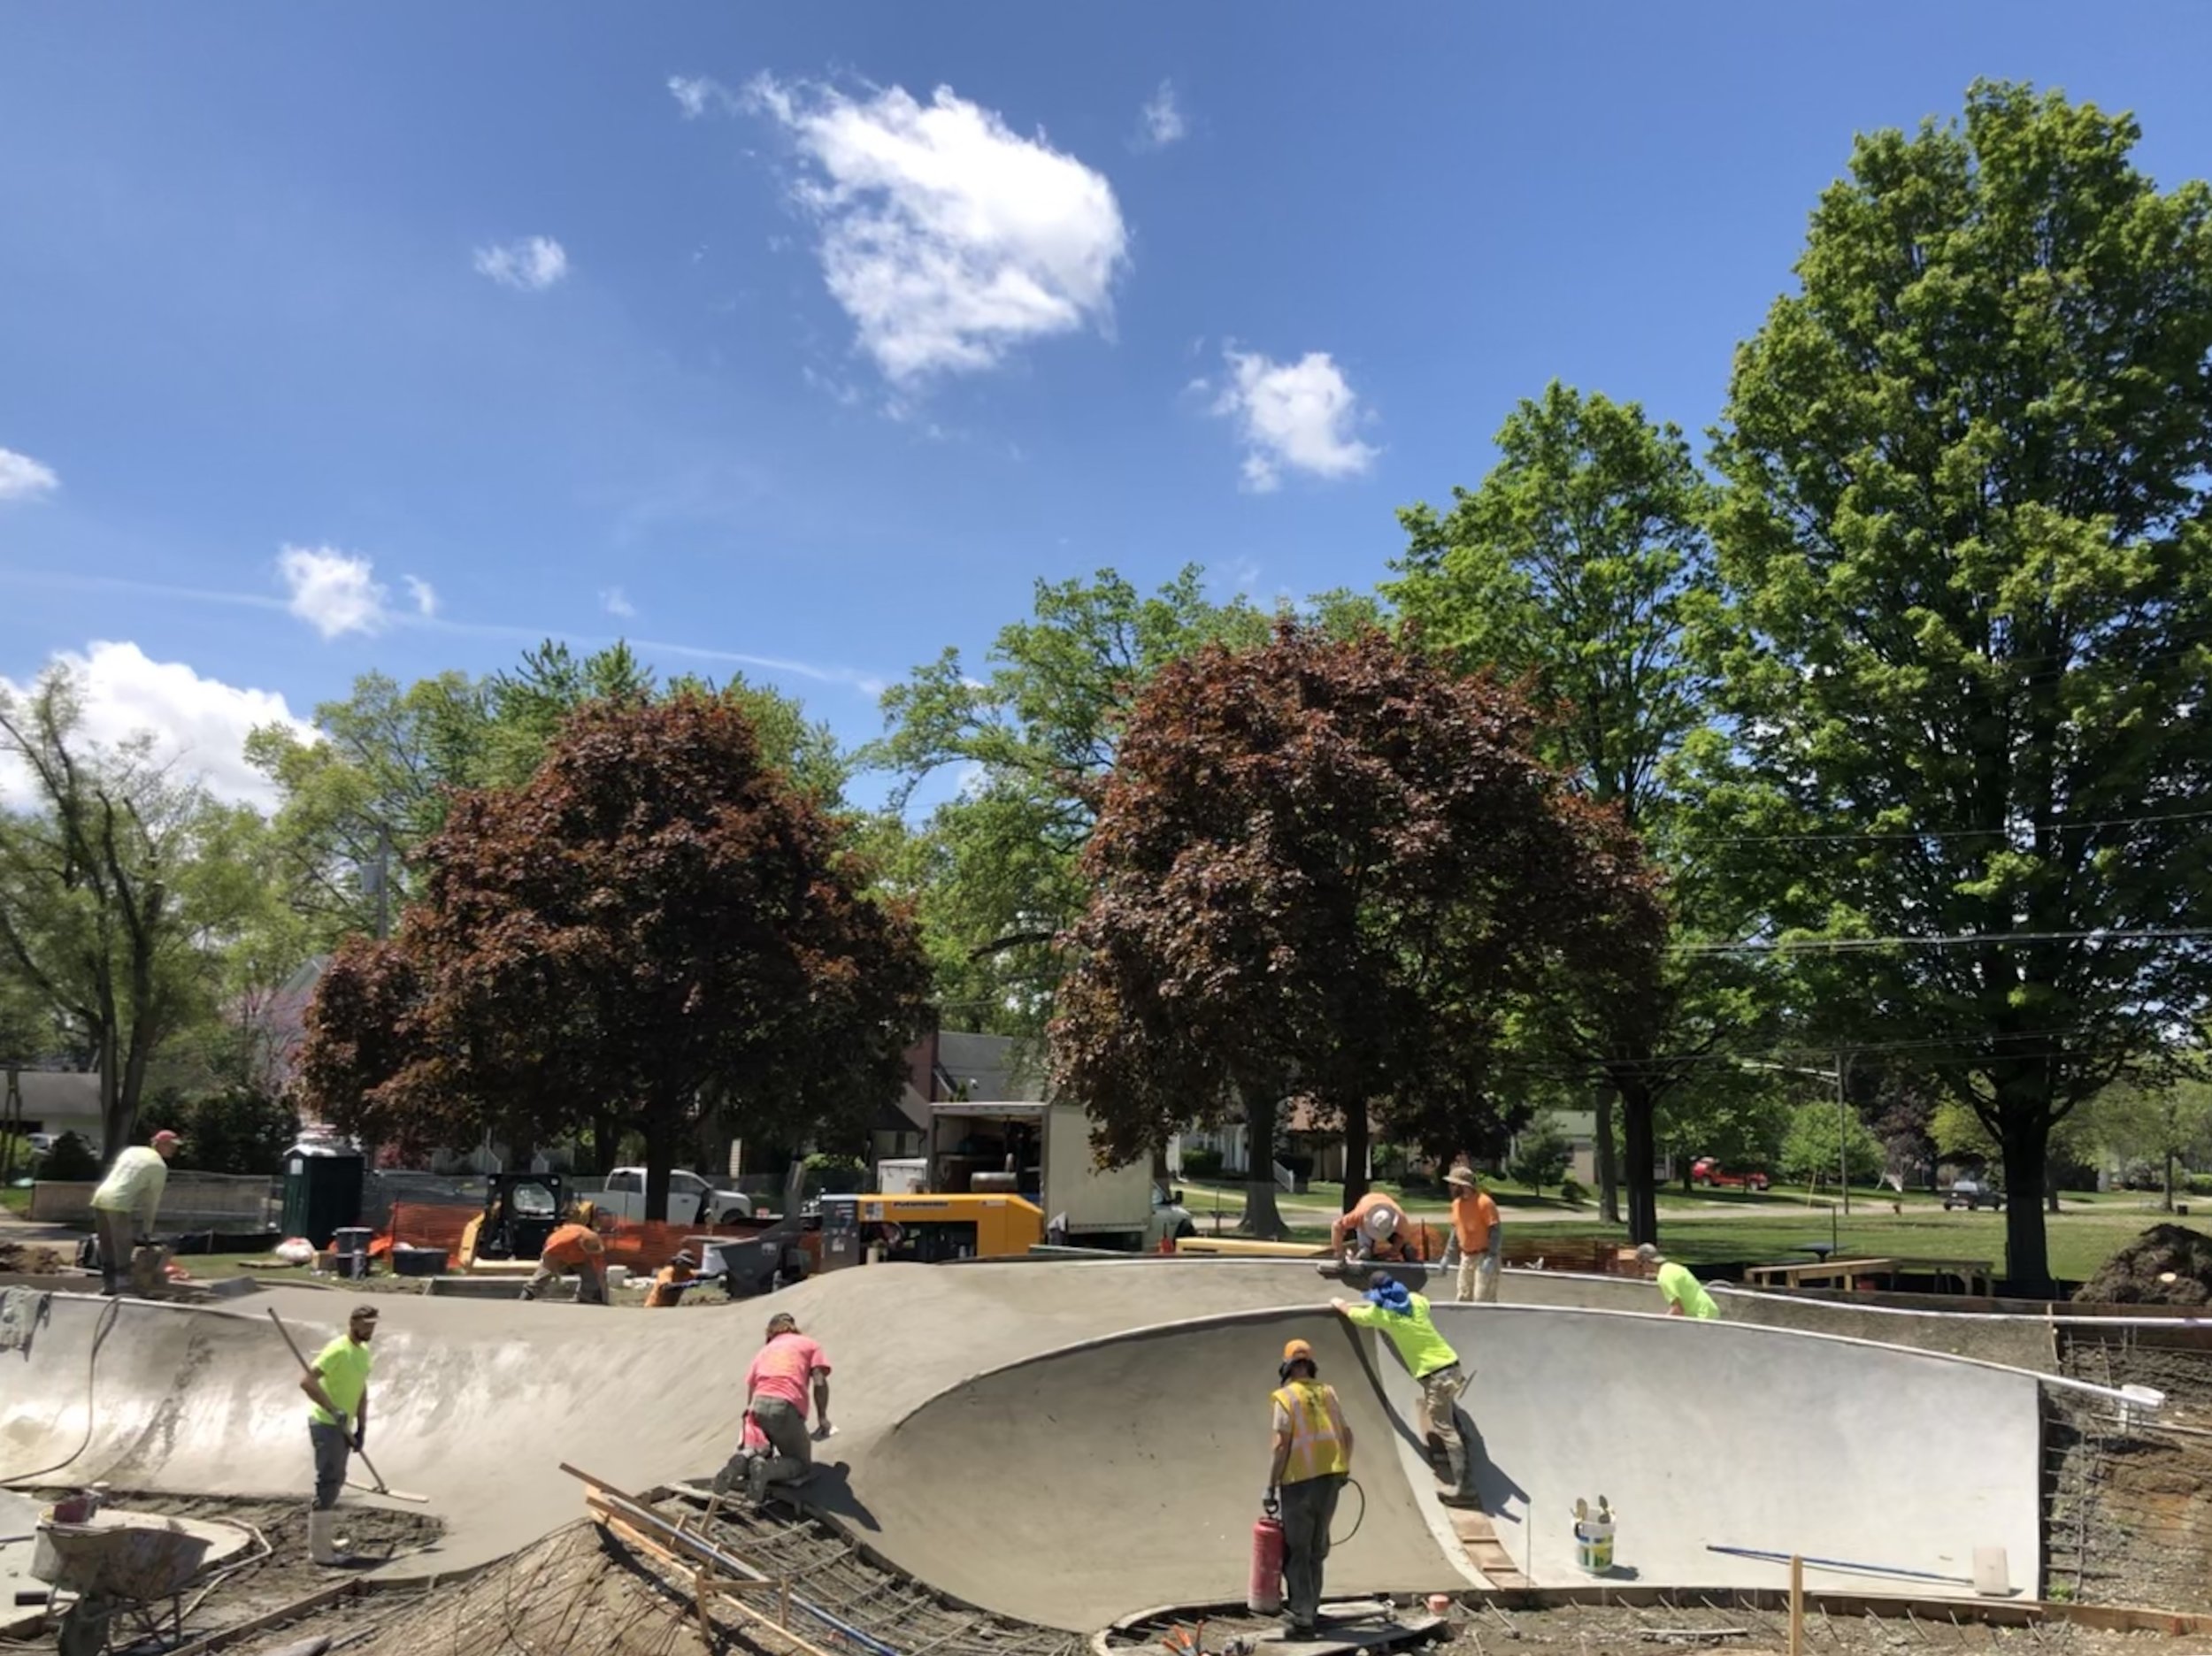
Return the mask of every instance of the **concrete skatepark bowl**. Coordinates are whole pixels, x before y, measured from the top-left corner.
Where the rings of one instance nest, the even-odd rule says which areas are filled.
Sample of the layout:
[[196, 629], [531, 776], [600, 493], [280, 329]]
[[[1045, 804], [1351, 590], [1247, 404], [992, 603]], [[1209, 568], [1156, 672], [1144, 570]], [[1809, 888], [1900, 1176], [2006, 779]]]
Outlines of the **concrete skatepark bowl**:
[[[1356, 1432], [1358, 1497], [1345, 1500], [1331, 1593], [1450, 1591], [1484, 1583], [1449, 1528], [1411, 1425], [1414, 1389], [1394, 1356], [1334, 1316], [1310, 1264], [1136, 1261], [873, 1267], [819, 1278], [765, 1301], [652, 1316], [565, 1305], [398, 1297], [382, 1300], [370, 1447], [393, 1487], [422, 1492], [449, 1528], [438, 1547], [386, 1567], [409, 1576], [453, 1571], [501, 1557], [581, 1514], [564, 1460], [634, 1491], [710, 1475], [734, 1443], [742, 1376], [771, 1307], [790, 1309], [831, 1354], [837, 1437], [820, 1445], [809, 1500], [887, 1562], [957, 1600], [1046, 1626], [1087, 1632], [1140, 1609], [1239, 1598], [1265, 1469], [1266, 1399], [1284, 1339], [1311, 1338]], [[1922, 1351], [1745, 1322], [1694, 1323], [1653, 1315], [1648, 1285], [1510, 1274], [1509, 1300], [1575, 1296], [1582, 1305], [1439, 1306], [1440, 1326], [1478, 1371], [1463, 1403], [1479, 1438], [1479, 1481], [1501, 1544], [1538, 1587], [1588, 1584], [1573, 1555], [1572, 1502], [1605, 1493], [1621, 1515], [1615, 1582], [1680, 1590], [1779, 1585], [1776, 1565], [1709, 1551], [1715, 1545], [1861, 1561], [1914, 1576], [1808, 1574], [1813, 1586], [1965, 1598], [1976, 1548], [2005, 1548], [2016, 1585], [2032, 1591], [2039, 1549], [2039, 1392], [2034, 1376]], [[340, 1326], [347, 1299], [311, 1289], [271, 1289], [216, 1310], [59, 1296], [29, 1352], [0, 1355], [0, 1476], [81, 1484], [244, 1495], [304, 1493], [310, 1469], [296, 1373], [265, 1310], [319, 1345]], [[1921, 1476], [1939, 1442], [1946, 1475]]]

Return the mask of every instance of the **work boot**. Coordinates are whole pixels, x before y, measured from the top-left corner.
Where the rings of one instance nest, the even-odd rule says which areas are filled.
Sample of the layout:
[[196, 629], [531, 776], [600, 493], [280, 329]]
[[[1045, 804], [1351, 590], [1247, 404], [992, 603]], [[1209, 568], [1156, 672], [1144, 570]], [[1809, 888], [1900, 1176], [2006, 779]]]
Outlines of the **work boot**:
[[745, 1470], [745, 1476], [748, 1497], [755, 1506], [764, 1506], [768, 1499], [770, 1464], [768, 1458], [764, 1456], [753, 1457]]
[[748, 1474], [752, 1457], [741, 1453], [733, 1455], [715, 1475], [710, 1485], [713, 1494], [727, 1496], [748, 1483]]
[[354, 1567], [358, 1561], [353, 1555], [342, 1550], [335, 1536], [337, 1514], [334, 1509], [311, 1509], [309, 1536], [311, 1558], [315, 1564], [326, 1568], [343, 1568]]

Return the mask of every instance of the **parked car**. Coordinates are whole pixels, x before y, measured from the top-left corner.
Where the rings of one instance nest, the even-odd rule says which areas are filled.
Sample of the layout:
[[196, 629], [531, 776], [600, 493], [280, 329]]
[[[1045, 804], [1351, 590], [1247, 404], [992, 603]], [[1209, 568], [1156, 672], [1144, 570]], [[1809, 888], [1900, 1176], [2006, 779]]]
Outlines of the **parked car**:
[[1755, 1192], [1765, 1192], [1770, 1188], [1770, 1176], [1762, 1170], [1735, 1171], [1724, 1168], [1716, 1157], [1699, 1157], [1692, 1165], [1691, 1175], [1694, 1184], [1710, 1188], [1735, 1188]]
[[1970, 1176], [1955, 1178], [1948, 1190], [1943, 1193], [1942, 1205], [1946, 1212], [1962, 1207], [1970, 1211], [1982, 1209], [2001, 1210], [2003, 1204], [2003, 1192]]
[[[698, 1174], [681, 1169], [672, 1170], [665, 1221], [677, 1225], [736, 1223], [749, 1220], [754, 1211], [752, 1200], [743, 1192], [716, 1188]], [[603, 1191], [582, 1192], [604, 1213], [626, 1219], [642, 1221], [646, 1216], [646, 1169], [633, 1167], [618, 1169], [609, 1175]]]

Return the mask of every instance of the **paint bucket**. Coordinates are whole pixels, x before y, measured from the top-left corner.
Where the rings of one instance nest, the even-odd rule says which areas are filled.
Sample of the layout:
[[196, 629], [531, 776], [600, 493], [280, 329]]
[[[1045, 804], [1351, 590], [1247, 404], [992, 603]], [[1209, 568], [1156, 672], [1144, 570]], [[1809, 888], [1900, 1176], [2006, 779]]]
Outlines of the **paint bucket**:
[[1589, 1519], [1577, 1522], [1574, 1531], [1578, 1567], [1585, 1572], [1595, 1576], [1610, 1575], [1614, 1560], [1614, 1523]]

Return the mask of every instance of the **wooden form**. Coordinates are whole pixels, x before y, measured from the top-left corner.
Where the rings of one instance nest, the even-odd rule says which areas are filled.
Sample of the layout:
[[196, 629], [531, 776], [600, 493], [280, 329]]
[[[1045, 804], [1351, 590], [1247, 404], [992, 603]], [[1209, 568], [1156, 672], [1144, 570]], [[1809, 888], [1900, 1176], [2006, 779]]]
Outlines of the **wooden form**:
[[1824, 1261], [1791, 1261], [1747, 1267], [1745, 1280], [1758, 1286], [1795, 1288], [1816, 1284], [1838, 1284], [1847, 1288], [1854, 1277], [1863, 1276], [1885, 1277], [1892, 1291], [1900, 1274], [1957, 1278], [1964, 1293], [1987, 1292], [1993, 1284], [1993, 1266], [1987, 1261], [1897, 1256], [1851, 1259], [1832, 1257]]
[[[716, 1639], [711, 1606], [718, 1600], [746, 1625], [770, 1633], [809, 1656], [836, 1656], [832, 1652], [791, 1629], [792, 1598], [789, 1578], [733, 1575], [724, 1572], [703, 1536], [694, 1536], [687, 1521], [673, 1523], [660, 1520], [677, 1545], [650, 1532], [634, 1520], [644, 1514], [644, 1503], [565, 1464], [562, 1468], [586, 1484], [586, 1507], [601, 1529], [632, 1550], [657, 1561], [670, 1575], [687, 1587], [703, 1639], [710, 1650]], [[761, 1598], [773, 1598], [773, 1613], [750, 1601]]]
[[1526, 1589], [1531, 1583], [1496, 1535], [1493, 1520], [1487, 1514], [1473, 1508], [1447, 1506], [1445, 1510], [1454, 1533], [1471, 1560], [1494, 1590], [1511, 1591]]

